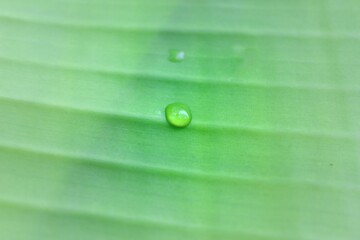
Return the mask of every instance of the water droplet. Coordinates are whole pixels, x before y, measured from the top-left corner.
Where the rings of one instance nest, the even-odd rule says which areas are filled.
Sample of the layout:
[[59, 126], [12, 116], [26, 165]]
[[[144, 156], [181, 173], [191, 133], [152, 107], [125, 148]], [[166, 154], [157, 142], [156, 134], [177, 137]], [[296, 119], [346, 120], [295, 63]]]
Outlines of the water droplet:
[[192, 119], [192, 115], [190, 109], [187, 105], [180, 103], [173, 103], [168, 105], [165, 109], [165, 114], [167, 122], [172, 126], [181, 128], [185, 127], [189, 125]]
[[169, 50], [169, 61], [176, 63], [178, 62], [182, 62], [185, 58], [185, 53], [184, 51], [172, 49], [173, 50]]
[[237, 44], [233, 46], [233, 51], [237, 54], [242, 54], [246, 51], [246, 47], [245, 47], [242, 45]]

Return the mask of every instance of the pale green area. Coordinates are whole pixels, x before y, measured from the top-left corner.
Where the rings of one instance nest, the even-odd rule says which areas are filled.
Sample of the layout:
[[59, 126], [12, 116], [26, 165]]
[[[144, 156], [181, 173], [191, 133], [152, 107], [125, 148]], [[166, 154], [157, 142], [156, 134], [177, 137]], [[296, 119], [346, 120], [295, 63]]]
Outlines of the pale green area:
[[[0, 0], [0, 240], [356, 240], [360, 239], [360, 3], [356, 0], [182, 0]], [[191, 107], [193, 121], [188, 128], [180, 130], [169, 127], [164, 116], [164, 107], [171, 102], [184, 102]], [[168, 61], [170, 49], [182, 49], [187, 57], [182, 63], [173, 63]]]

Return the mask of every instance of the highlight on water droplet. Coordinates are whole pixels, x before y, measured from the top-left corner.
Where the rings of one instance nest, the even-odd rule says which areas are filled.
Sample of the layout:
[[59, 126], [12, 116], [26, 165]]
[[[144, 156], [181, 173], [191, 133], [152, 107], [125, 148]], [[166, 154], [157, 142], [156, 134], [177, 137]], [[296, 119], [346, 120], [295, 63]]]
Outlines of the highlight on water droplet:
[[165, 116], [168, 123], [174, 127], [183, 128], [189, 125], [192, 119], [192, 115], [189, 107], [186, 105], [182, 103], [173, 103], [168, 105], [167, 105], [165, 109]]
[[172, 50], [169, 50], [169, 58], [168, 56], [169, 61], [176, 63], [178, 62], [182, 62], [185, 58], [185, 52], [181, 50], [174, 49], [170, 49]]

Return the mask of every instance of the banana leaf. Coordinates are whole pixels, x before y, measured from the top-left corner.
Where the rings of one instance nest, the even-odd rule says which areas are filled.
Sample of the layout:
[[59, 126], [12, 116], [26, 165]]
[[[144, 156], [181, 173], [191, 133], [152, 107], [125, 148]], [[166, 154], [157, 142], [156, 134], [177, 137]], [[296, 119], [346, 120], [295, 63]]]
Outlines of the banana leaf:
[[[356, 0], [302, 0], [298, 1], [276, 0], [153, 0], [0, 0], [0, 239], [7, 240], [304, 240], [359, 240], [360, 234], [360, 2]], [[167, 105], [178, 101], [189, 106], [193, 117], [191, 124], [182, 130], [172, 127], [166, 122], [164, 110]], [[169, 54], [175, 51], [183, 51], [185, 57], [179, 62], [169, 61]]]

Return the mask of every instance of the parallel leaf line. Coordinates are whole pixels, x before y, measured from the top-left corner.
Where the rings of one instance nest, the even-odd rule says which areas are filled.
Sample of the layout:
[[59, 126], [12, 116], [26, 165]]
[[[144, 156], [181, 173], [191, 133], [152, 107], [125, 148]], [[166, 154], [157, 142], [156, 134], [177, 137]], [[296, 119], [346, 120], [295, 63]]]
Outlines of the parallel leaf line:
[[[287, 129], [285, 130], [248, 127], [238, 125], [220, 124], [205, 122], [194, 120], [191, 126], [193, 129], [202, 130], [209, 130], [227, 132], [246, 132], [254, 134], [269, 135], [295, 136], [309, 138], [330, 138], [340, 140], [340, 139], [352, 141], [358, 141], [360, 137], [358, 133], [353, 134], [342, 132], [322, 132], [294, 130]], [[31, 107], [46, 108], [58, 111], [69, 112], [73, 112], [81, 114], [94, 114], [92, 115], [108, 118], [124, 119], [137, 122], [143, 122], [161, 124], [165, 124], [165, 120], [160, 118], [145, 116], [136, 114], [111, 112], [72, 106], [37, 101], [6, 96], [0, 95], [0, 102], [9, 102], [13, 104], [18, 104], [27, 105]]]
[[[258, 5], [249, 5], [249, 2], [242, 5], [238, 4], [232, 4], [221, 2], [216, 1], [206, 5], [207, 8], [215, 8], [217, 11], [219, 7], [220, 8], [235, 10], [269, 10], [285, 11], [294, 10], [299, 11], [299, 9], [304, 11], [319, 12], [319, 10], [314, 9], [310, 9], [304, 6], [295, 5], [295, 7], [290, 7], [283, 5], [266, 5], [266, 8]], [[78, 4], [82, 6], [84, 5], [88, 6], [92, 4], [94, 5], [109, 6], [107, 5], [114, 6], [128, 6], [139, 7], [139, 5], [135, 2], [130, 1], [126, 2], [122, 1], [120, 2], [116, 1], [102, 2], [104, 1], [94, 2], [82, 1], [60, 0], [54, 0], [51, 2], [63, 3], [67, 3]], [[169, 3], [169, 1], [162, 2], [146, 2], [141, 4], [141, 7], [175, 7], [179, 6], [178, 2], [173, 3]], [[192, 8], [197, 7], [203, 9], [204, 5], [203, 3], [193, 2], [182, 2], [180, 6], [182, 7], [190, 7]], [[341, 7], [333, 10], [335, 11], [354, 10], [353, 8], [340, 8], [344, 6], [339, 6]]]
[[243, 177], [227, 174], [216, 174], [212, 172], [208, 173], [185, 169], [178, 169], [154, 165], [138, 164], [128, 161], [115, 161], [111, 159], [84, 155], [72, 153], [67, 153], [47, 148], [46, 150], [37, 147], [15, 144], [17, 145], [0, 142], [0, 149], [9, 151], [22, 152], [29, 154], [36, 154], [56, 158], [60, 158], [64, 161], [75, 162], [82, 162], [90, 164], [95, 164], [101, 167], [110, 167], [124, 170], [149, 173], [155, 175], [159, 174], [169, 177], [177, 177], [196, 180], [214, 182], [234, 183], [238, 184], [265, 185], [291, 186], [292, 187], [309, 186], [317, 188], [327, 188], [342, 192], [347, 191], [360, 193], [360, 186], [348, 184], [330, 184], [323, 182], [305, 180], [297, 181], [286, 179], [282, 179], [251, 177]]
[[[263, 57], [256, 60], [259, 62], [263, 62], [267, 64], [272, 63], [304, 64], [313, 65], [324, 65], [331, 66], [335, 65], [340, 66], [359, 66], [360, 62], [355, 62], [354, 59], [348, 61], [350, 62], [341, 62], [338, 60], [326, 59], [326, 61], [322, 61], [310, 59], [302, 60], [298, 60], [291, 58], [286, 59], [282, 58], [265, 58]], [[202, 55], [187, 54], [187, 58], [191, 58], [193, 60], [202, 60], [210, 58], [222, 61], [225, 60], [236, 61], [242, 61], [247, 58], [239, 52], [233, 52], [233, 53], [226, 55], [221, 56], [219, 55], [214, 56]], [[3, 40], [8, 42], [21, 41], [27, 44], [33, 44], [37, 46], [40, 45], [44, 45], [44, 41], [40, 41], [37, 39], [33, 39], [13, 38], [6, 36], [0, 36], [0, 41]], [[47, 46], [56, 47], [62, 47], [73, 48], [78, 47], [78, 45], [66, 43], [59, 44], [51, 42], [45, 41]], [[166, 51], [164, 52], [153, 52], [149, 53], [149, 55], [158, 57], [162, 59], [167, 59], [168, 56]], [[126, 49], [124, 52], [124, 49], [117, 49], [117, 51], [125, 54], [134, 55], [138, 54], [143, 56], [143, 53], [139, 51], [133, 51]], [[248, 49], [257, 49], [255, 48], [248, 48], [244, 47], [244, 52]], [[244, 66], [239, 63], [239, 69]], [[1, 58], [6, 59], [6, 56]], [[24, 61], [23, 59], [18, 61]]]
[[219, 81], [216, 79], [212, 79], [208, 77], [205, 78], [189, 76], [170, 76], [159, 72], [154, 75], [150, 74], [145, 74], [138, 72], [129, 72], [111, 69], [100, 69], [83, 67], [78, 65], [64, 64], [54, 64], [49, 62], [45, 62], [30, 60], [23, 60], [4, 57], [0, 56], [0, 62], [29, 66], [47, 69], [68, 71], [77, 72], [87, 72], [97, 74], [107, 75], [132, 79], [151, 79], [151, 81], [156, 81], [169, 83], [188, 84], [198, 84], [212, 86], [212, 85], [216, 86], [245, 87], [271, 89], [297, 90], [308, 91], [319, 91], [342, 92], [351, 92], [360, 93], [360, 86], [335, 86], [321, 84], [316, 85], [282, 84], [275, 84], [269, 81], [265, 83], [257, 82], [236, 82], [227, 80]]
[[117, 215], [101, 212], [96, 212], [85, 209], [63, 207], [41, 204], [34, 202], [26, 202], [13, 199], [8, 199], [2, 196], [0, 198], [0, 205], [9, 208], [17, 208], [40, 212], [45, 212], [46, 214], [70, 217], [91, 218], [100, 221], [116, 222], [128, 225], [143, 226], [148, 226], [162, 228], [172, 229], [176, 231], [183, 231], [212, 233], [223, 234], [242, 237], [246, 236], [249, 237], [260, 237], [266, 240], [287, 240], [290, 238], [278, 236], [271, 236], [263, 234], [259, 234], [254, 232], [236, 231], [232, 229], [226, 229], [203, 225], [193, 225], [177, 222], [163, 221], [159, 219], [149, 218], [143, 218]]
[[[0, 36], [0, 44], [2, 42], [1, 41], [12, 42], [17, 41], [21, 41], [27, 44], [41, 45], [43, 46], [45, 42], [46, 42], [47, 46], [55, 47], [59, 47], [74, 48], [79, 46], [75, 44], [63, 43], [59, 44], [52, 42], [47, 41], [39, 41], [38, 39], [26, 39], [20, 38], [18, 37], [14, 38], [7, 36]], [[221, 55], [211, 56], [212, 59], [221, 60], [221, 61], [226, 60], [238, 61], [244, 59], [244, 57], [239, 54], [228, 54], [230, 55], [226, 55], [220, 56]], [[137, 50], [120, 48], [115, 50], [118, 52], [124, 54], [135, 55], [139, 55], [144, 56], [144, 52]], [[158, 57], [160, 59], [167, 59], [168, 57], [166, 50], [165, 52], [151, 52], [149, 55]], [[187, 54], [187, 58], [205, 60], [209, 58], [209, 56], [205, 55], [195, 55]], [[352, 62], [350, 63], [356, 65], [357, 65]], [[18, 60], [21, 61], [25, 61], [23, 60]]]
[[171, 33], [194, 34], [220, 35], [229, 36], [236, 35], [245, 36], [268, 37], [283, 37], [307, 39], [317, 38], [322, 39], [326, 38], [337, 39], [347, 39], [360, 40], [360, 35], [357, 33], [353, 33], [337, 32], [332, 34], [323, 32], [310, 31], [302, 32], [296, 30], [284, 32], [280, 31], [270, 31], [267, 29], [260, 29], [256, 30], [248, 28], [233, 30], [215, 29], [211, 30], [184, 28], [183, 29], [179, 28], [178, 29], [161, 27], [163, 28], [147, 27], [149, 28], [130, 26], [102, 25], [69, 22], [68, 23], [48, 20], [44, 21], [40, 19], [29, 18], [29, 17], [12, 16], [8, 14], [0, 13], [0, 22], [1, 19], [9, 21], [9, 20], [19, 22], [49, 26], [78, 29], [85, 29], [103, 31], [118, 31], [145, 32], [152, 33], [161, 31], [161, 33]]

